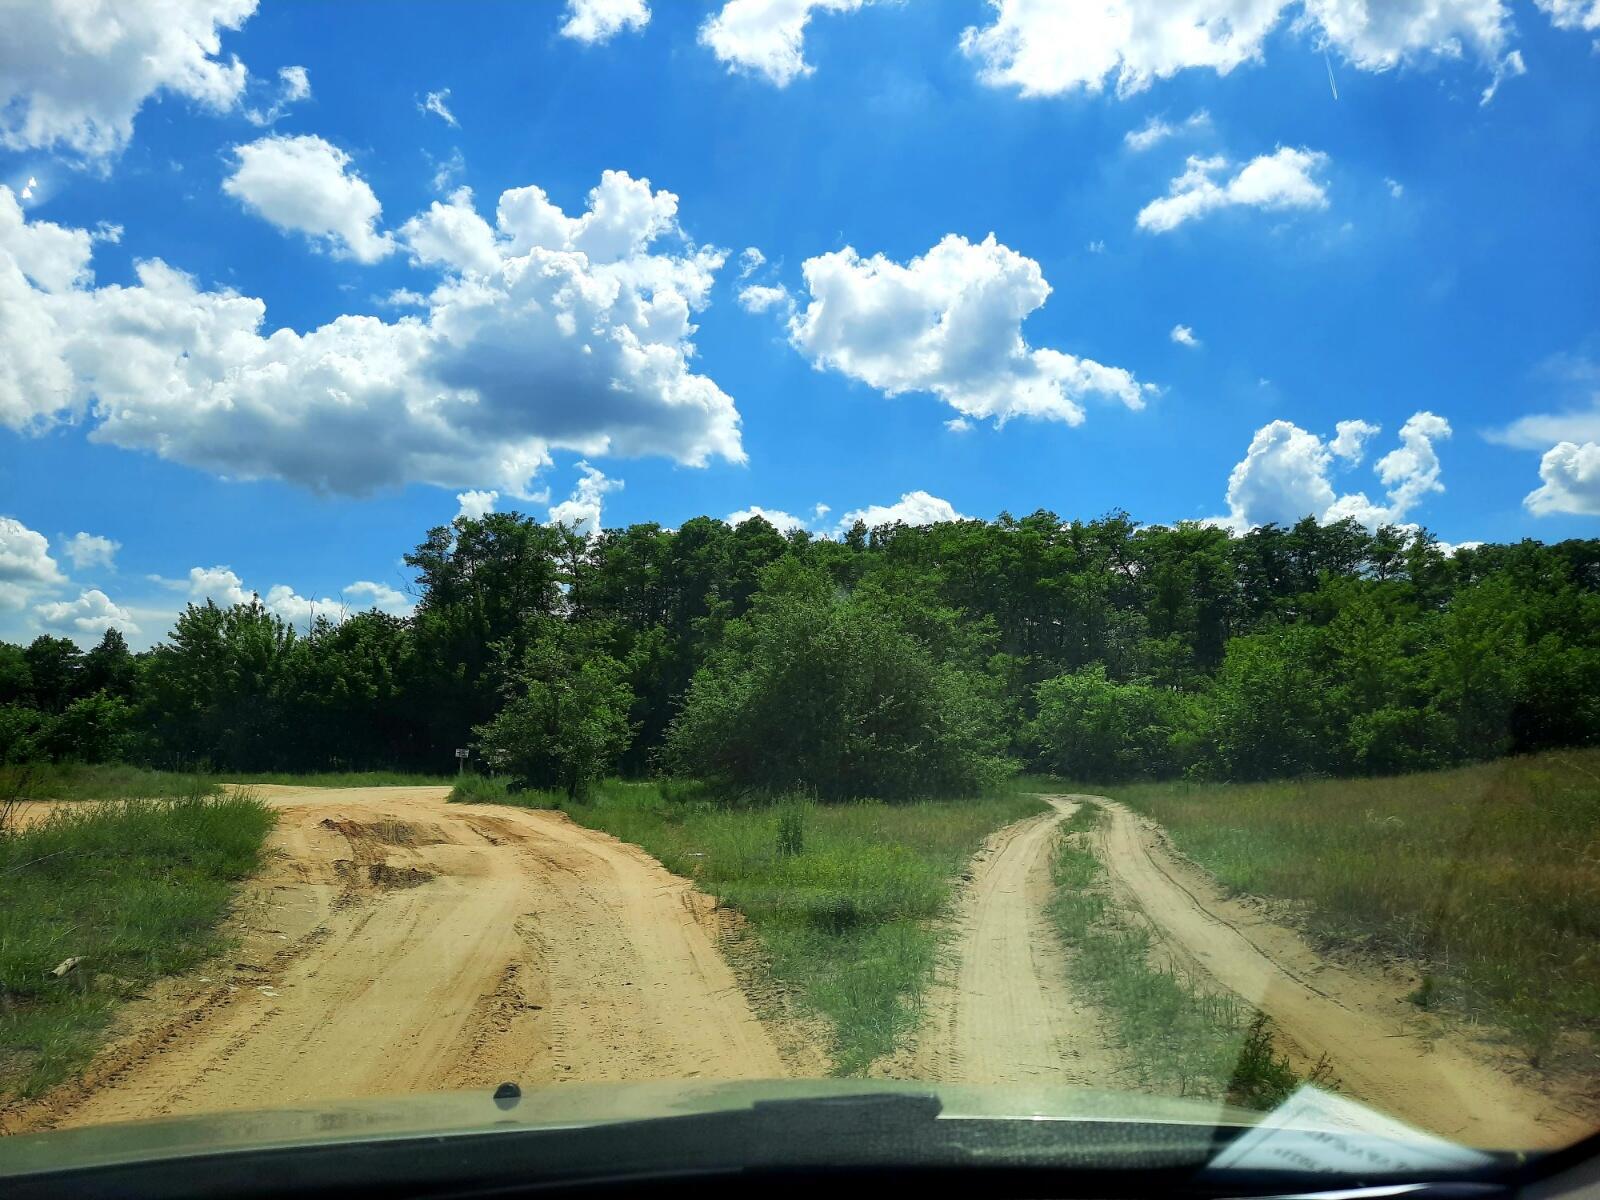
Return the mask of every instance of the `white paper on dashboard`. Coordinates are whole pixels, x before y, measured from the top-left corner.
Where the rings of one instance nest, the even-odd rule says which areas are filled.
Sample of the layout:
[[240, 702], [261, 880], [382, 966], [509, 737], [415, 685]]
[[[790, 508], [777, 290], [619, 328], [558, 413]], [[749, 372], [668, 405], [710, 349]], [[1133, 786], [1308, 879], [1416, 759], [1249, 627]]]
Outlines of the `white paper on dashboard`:
[[1436, 1170], [1454, 1172], [1491, 1163], [1489, 1156], [1411, 1127], [1353, 1101], [1305, 1083], [1249, 1131], [1237, 1138], [1212, 1161], [1210, 1167], [1294, 1171], [1348, 1175], [1424, 1172]]

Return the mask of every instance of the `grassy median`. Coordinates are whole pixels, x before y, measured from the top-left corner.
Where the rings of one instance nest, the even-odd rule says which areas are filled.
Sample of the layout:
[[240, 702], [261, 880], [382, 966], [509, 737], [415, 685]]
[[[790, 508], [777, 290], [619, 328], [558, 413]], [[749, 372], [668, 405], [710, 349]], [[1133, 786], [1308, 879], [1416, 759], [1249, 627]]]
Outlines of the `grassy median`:
[[[770, 958], [772, 975], [833, 1026], [832, 1064], [838, 1074], [860, 1073], [873, 1060], [891, 1051], [918, 1024], [920, 995], [931, 978], [940, 933], [937, 926], [965, 866], [990, 831], [1042, 811], [1042, 801], [1021, 790], [1002, 789], [986, 797], [893, 804], [869, 801], [824, 806], [796, 799], [745, 805], [718, 803], [689, 787], [610, 781], [584, 803], [564, 804], [553, 794], [525, 793], [510, 800], [538, 807], [561, 807], [576, 821], [637, 845], [747, 918]], [[461, 789], [461, 798], [480, 802], [505, 796], [492, 780]]]
[[262, 802], [247, 795], [214, 792], [63, 808], [22, 828], [0, 828], [0, 1098], [35, 1095], [85, 1063], [92, 1054], [116, 1004], [132, 996], [155, 978], [188, 968], [222, 947], [219, 929], [239, 881], [256, 870], [274, 816]]

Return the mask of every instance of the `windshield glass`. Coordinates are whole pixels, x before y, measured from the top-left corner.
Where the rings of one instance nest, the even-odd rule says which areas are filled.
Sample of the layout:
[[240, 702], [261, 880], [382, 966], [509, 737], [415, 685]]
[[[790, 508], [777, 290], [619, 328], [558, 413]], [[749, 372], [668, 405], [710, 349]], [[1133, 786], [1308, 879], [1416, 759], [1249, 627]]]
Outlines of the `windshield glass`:
[[[1249, 1129], [1216, 1165], [1463, 1170], [1587, 1137], [1600, 1109], [1600, 0], [948, 0], [627, 0], [307, 6], [263, 0], [0, 0], [0, 1143], [114, 1157], [126, 1122], [288, 1109], [412, 1129], [493, 1118], [485, 1089], [515, 1084], [526, 1123], [581, 1123], [840, 1094], [940, 1095], [944, 1113], [1056, 1117], [1062, 1140], [1099, 1118]], [[204, 1123], [140, 1133], [142, 1149], [303, 1136], [318, 1126]], [[1331, 1130], [1388, 1150], [1310, 1149], [1289, 1135]]]

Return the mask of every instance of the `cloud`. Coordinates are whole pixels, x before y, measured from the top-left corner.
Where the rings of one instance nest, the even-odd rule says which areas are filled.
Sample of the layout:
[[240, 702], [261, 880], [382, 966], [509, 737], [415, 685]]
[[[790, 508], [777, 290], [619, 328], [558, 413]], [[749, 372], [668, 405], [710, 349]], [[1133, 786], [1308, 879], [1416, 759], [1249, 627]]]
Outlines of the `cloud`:
[[1258, 156], [1221, 185], [1212, 177], [1229, 166], [1226, 158], [1190, 156], [1185, 173], [1171, 183], [1168, 195], [1145, 206], [1137, 216], [1137, 228], [1158, 233], [1171, 231], [1187, 221], [1226, 207], [1247, 206], [1265, 210], [1320, 209], [1327, 207], [1326, 186], [1313, 176], [1328, 162], [1325, 153], [1282, 146], [1271, 154]]
[[1384, 183], [1391, 197], [1395, 199], [1399, 199], [1403, 197], [1405, 189], [1401, 183], [1391, 178], [1385, 177]]
[[344, 588], [343, 596], [353, 601], [352, 607], [358, 610], [373, 609], [398, 616], [410, 615], [415, 606], [413, 600], [402, 592], [388, 585], [371, 581], [357, 581]]
[[890, 505], [872, 505], [845, 513], [839, 520], [837, 528], [840, 533], [848, 531], [858, 520], [870, 529], [898, 523], [915, 526], [969, 519], [957, 511], [950, 502], [921, 490], [915, 490], [901, 495], [898, 501]]
[[851, 247], [807, 260], [803, 266], [807, 294], [805, 308], [792, 314], [787, 324], [791, 343], [818, 368], [831, 368], [892, 396], [912, 391], [931, 392], [965, 416], [1002, 422], [1017, 417], [1059, 420], [1076, 426], [1085, 418], [1081, 401], [1089, 395], [1107, 396], [1137, 410], [1154, 387], [1140, 383], [1127, 371], [1055, 350], [1031, 348], [1022, 337], [1021, 324], [1051, 294], [1038, 263], [997, 242], [993, 234], [978, 244], [951, 233], [925, 254], [900, 265], [880, 254], [864, 259]]
[[441, 160], [434, 160], [428, 156], [435, 169], [430, 181], [434, 192], [445, 193], [455, 190], [452, 186], [454, 182], [465, 170], [465, 160], [459, 148], [453, 148], [449, 157]]
[[223, 608], [258, 601], [268, 610], [294, 625], [306, 625], [318, 615], [337, 622], [353, 612], [372, 608], [398, 615], [407, 615], [414, 606], [408, 597], [390, 586], [372, 581], [357, 581], [344, 588], [340, 597], [313, 599], [302, 596], [287, 584], [273, 584], [263, 593], [245, 587], [239, 575], [229, 567], [220, 565], [207, 568], [191, 567], [186, 580], [158, 580], [165, 584], [186, 592], [189, 600], [202, 604], [209, 600]]
[[116, 604], [100, 589], [88, 589], [81, 592], [77, 600], [35, 604], [34, 611], [42, 626], [57, 632], [86, 637], [103, 635], [107, 629], [114, 628], [125, 634], [133, 635], [139, 633], [139, 627], [127, 609]]
[[[1336, 53], [1358, 70], [1383, 71], [1424, 59], [1459, 60], [1469, 52], [1499, 78], [1520, 68], [1520, 55], [1512, 67], [1504, 48], [1513, 28], [1508, 0], [1209, 0], [990, 0], [991, 18], [989, 25], [966, 29], [960, 47], [977, 65], [980, 80], [990, 86], [1016, 89], [1022, 96], [1039, 97], [1082, 91], [1095, 95], [1110, 86], [1123, 98], [1186, 70], [1209, 70], [1224, 76], [1243, 64], [1263, 60], [1269, 34], [1291, 13], [1290, 30]], [[1582, 6], [1577, 0], [1536, 0], [1559, 26]], [[1577, 28], [1576, 18], [1563, 27]]]
[[739, 256], [739, 269], [738, 278], [742, 281], [765, 264], [767, 260], [765, 255], [759, 248], [752, 246], [744, 249]]
[[738, 294], [739, 304], [749, 313], [761, 313], [777, 307], [792, 308], [792, 302], [786, 287], [780, 286], [747, 285]]
[[109, 538], [79, 531], [64, 542], [63, 551], [78, 571], [94, 567], [114, 568], [115, 553], [122, 547], [120, 543]]
[[296, 65], [281, 68], [278, 73], [278, 88], [276, 97], [266, 109], [252, 108], [245, 109], [243, 114], [250, 123], [259, 126], [270, 126], [283, 116], [291, 105], [309, 98], [312, 92], [306, 67]]
[[369, 264], [388, 256], [395, 248], [391, 235], [377, 231], [382, 208], [368, 183], [350, 168], [350, 156], [318, 136], [278, 136], [234, 147], [235, 169], [223, 182], [223, 190], [280, 230], [303, 233], [338, 257]]
[[85, 4], [75, 0], [28, 0], [5, 5], [5, 34], [0, 39], [0, 145], [10, 149], [64, 148], [86, 157], [102, 157], [119, 151], [131, 137], [135, 116], [148, 98], [163, 92], [181, 96], [216, 112], [235, 106], [248, 80], [246, 68], [236, 57], [221, 59], [221, 33], [240, 28], [256, 8], [256, 0], [169, 0], [161, 4]]
[[1169, 124], [1164, 118], [1153, 116], [1139, 129], [1127, 131], [1124, 136], [1124, 143], [1133, 153], [1141, 153], [1182, 132], [1192, 132], [1211, 127], [1211, 119], [1208, 112], [1203, 109], [1197, 111], [1178, 125]]
[[624, 30], [642, 30], [648, 23], [651, 15], [647, 0], [567, 0], [566, 11], [567, 19], [558, 31], [564, 36], [590, 44], [603, 43]]
[[760, 75], [776, 86], [785, 87], [796, 78], [809, 74], [815, 69], [803, 59], [804, 31], [814, 12], [853, 13], [869, 0], [727, 0], [720, 11], [705, 21], [700, 30], [699, 40], [731, 69]]
[[948, 432], [960, 434], [970, 432], [973, 427], [972, 423], [965, 417], [955, 417], [945, 421], [944, 426]]
[[730, 514], [726, 518], [728, 525], [737, 526], [751, 519], [759, 517], [785, 535], [808, 527], [807, 520], [780, 510], [768, 510], [756, 505]]
[[1561, 413], [1532, 414], [1518, 419], [1502, 429], [1488, 431], [1485, 435], [1491, 442], [1522, 449], [1545, 449], [1557, 442], [1600, 442], [1600, 392], [1590, 399], [1589, 407], [1569, 410]]
[[401, 227], [400, 235], [415, 262], [420, 265], [439, 266], [464, 273], [491, 274], [501, 263], [502, 249], [495, 230], [476, 212], [471, 188], [461, 187], [451, 194], [446, 203], [434, 201], [427, 211], [411, 218]]
[[88, 233], [27, 220], [8, 187], [0, 189], [0, 390], [0, 423], [28, 433], [68, 420], [88, 425], [90, 440], [135, 449], [232, 478], [278, 478], [322, 492], [355, 495], [418, 481], [452, 489], [490, 486], [523, 497], [556, 448], [584, 455], [663, 456], [698, 467], [713, 457], [744, 462], [737, 408], [710, 378], [692, 373], [694, 314], [706, 307], [723, 252], [694, 245], [677, 225], [677, 196], [619, 172], [605, 172], [579, 216], [569, 217], [534, 186], [501, 195], [493, 233], [494, 261], [472, 258], [447, 238], [427, 252], [439, 272], [427, 313], [387, 320], [350, 313], [302, 333], [288, 328], [264, 333], [265, 302], [230, 291], [208, 291], [160, 259], [138, 262], [133, 285], [93, 287]]
[[1360, 444], [1377, 429], [1364, 422], [1340, 422], [1332, 444], [1286, 420], [1273, 421], [1256, 432], [1244, 458], [1231, 471], [1227, 493], [1228, 515], [1214, 521], [1239, 532], [1269, 522], [1288, 526], [1311, 514], [1324, 524], [1350, 517], [1369, 528], [1400, 523], [1427, 494], [1444, 491], [1434, 443], [1452, 435], [1448, 421], [1424, 410], [1407, 419], [1400, 433], [1400, 446], [1379, 460], [1374, 469], [1380, 481], [1388, 487], [1387, 504], [1375, 504], [1361, 492], [1337, 494], [1330, 477], [1336, 458], [1351, 466], [1360, 459]]
[[426, 113], [430, 113], [439, 117], [452, 127], [459, 127], [459, 122], [447, 105], [447, 102], [451, 92], [451, 88], [444, 88], [437, 91], [428, 92], [425, 96], [424, 100], [418, 103], [418, 110]]
[[1202, 343], [1195, 335], [1190, 327], [1182, 324], [1176, 324], [1169, 333], [1170, 340], [1175, 343], [1190, 348], [1198, 348]]
[[548, 523], [564, 525], [572, 532], [586, 537], [596, 535], [602, 528], [602, 501], [605, 494], [623, 488], [623, 481], [606, 477], [602, 472], [583, 460], [576, 465], [581, 474], [569, 499], [551, 506], [548, 513]]
[[66, 581], [54, 559], [50, 556], [48, 538], [27, 527], [15, 518], [0, 516], [0, 608], [20, 608], [35, 594], [63, 585]]
[[1600, 443], [1590, 441], [1580, 444], [1569, 441], [1562, 441], [1546, 451], [1542, 458], [1539, 471], [1542, 485], [1524, 498], [1524, 505], [1536, 516], [1557, 514], [1600, 515]]
[[1600, 0], [1534, 0], [1536, 6], [1548, 15], [1555, 26], [1562, 29], [1579, 30], [1590, 32], [1600, 30]]
[[1357, 419], [1336, 422], [1336, 437], [1328, 445], [1329, 452], [1351, 466], [1359, 465], [1363, 458], [1367, 440], [1381, 431], [1380, 426]]
[[499, 498], [499, 492], [492, 490], [469, 490], [456, 494], [459, 507], [455, 519], [480, 520], [486, 515], [495, 511], [495, 506]]
[[1086, 246], [1087, 251], [1092, 254], [1104, 254], [1106, 250], [1106, 244], [1103, 239], [1097, 239], [1089, 241]]

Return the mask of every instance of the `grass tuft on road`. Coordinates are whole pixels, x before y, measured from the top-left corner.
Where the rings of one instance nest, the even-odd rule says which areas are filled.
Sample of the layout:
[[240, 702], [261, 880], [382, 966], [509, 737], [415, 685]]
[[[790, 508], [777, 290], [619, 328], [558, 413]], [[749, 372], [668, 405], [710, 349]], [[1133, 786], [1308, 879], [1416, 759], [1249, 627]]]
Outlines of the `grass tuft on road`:
[[1545, 753], [1446, 771], [1387, 778], [1278, 782], [1242, 785], [1146, 784], [1107, 788], [1110, 794], [1160, 821], [1181, 849], [1232, 891], [1298, 902], [1307, 931], [1324, 943], [1417, 962], [1425, 972], [1412, 1002], [1489, 1020], [1508, 1029], [1536, 1065], [1584, 1056], [1600, 1037], [1600, 750]]
[[918, 1024], [922, 994], [930, 979], [940, 936], [936, 920], [945, 912], [961, 872], [989, 832], [1042, 811], [1042, 801], [1020, 790], [1003, 789], [982, 798], [890, 804], [872, 801], [822, 806], [794, 796], [750, 804], [719, 803], [691, 784], [608, 781], [585, 803], [567, 804], [556, 793], [511, 793], [509, 802], [542, 808], [560, 807], [578, 822], [640, 846], [668, 867], [745, 916], [769, 955], [773, 977], [829, 1022], [835, 1032], [830, 1054], [836, 1074], [859, 1074], [875, 1059], [892, 1051]]
[[[0, 832], [0, 1098], [36, 1095], [89, 1060], [115, 1006], [158, 977], [188, 968], [222, 947], [218, 927], [232, 900], [235, 884], [258, 868], [263, 842], [275, 819], [268, 807], [250, 795], [217, 793], [119, 801], [60, 810], [25, 828]], [[71, 957], [81, 961], [59, 977], [51, 972]]]
[[1104, 870], [1086, 839], [1103, 815], [1100, 807], [1085, 803], [1065, 821], [1053, 864], [1054, 891], [1049, 909], [1055, 928], [1068, 949], [1068, 971], [1075, 984], [1112, 1018], [1130, 1068], [1145, 1087], [1182, 1096], [1222, 1097], [1241, 1106], [1270, 1110], [1301, 1082], [1287, 1062], [1273, 1052], [1270, 1029], [1265, 1019], [1230, 993], [1207, 988], [1182, 975], [1153, 964], [1150, 931], [1125, 915], [1106, 889]]

